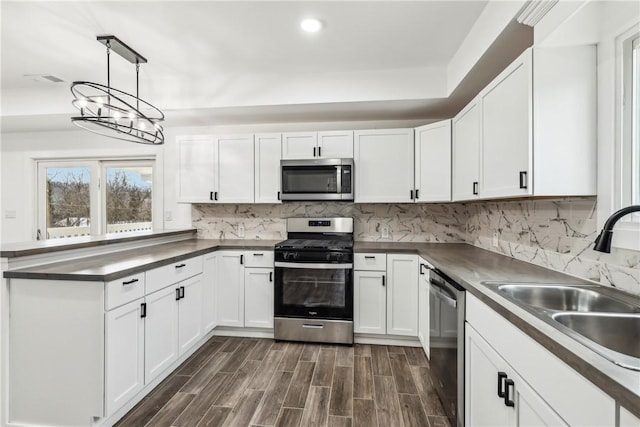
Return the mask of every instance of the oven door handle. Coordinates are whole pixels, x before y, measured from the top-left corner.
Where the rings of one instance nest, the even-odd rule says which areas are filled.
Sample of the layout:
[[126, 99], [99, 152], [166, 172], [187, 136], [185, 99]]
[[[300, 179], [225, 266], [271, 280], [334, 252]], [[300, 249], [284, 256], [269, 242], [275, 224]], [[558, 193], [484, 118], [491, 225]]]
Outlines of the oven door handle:
[[456, 299], [451, 296], [446, 288], [442, 287], [442, 284], [430, 278], [430, 282], [435, 292], [435, 296], [453, 308], [457, 308], [457, 303]]
[[350, 263], [306, 263], [284, 262], [275, 262], [275, 267], [291, 268], [298, 269], [352, 269], [354, 264]]

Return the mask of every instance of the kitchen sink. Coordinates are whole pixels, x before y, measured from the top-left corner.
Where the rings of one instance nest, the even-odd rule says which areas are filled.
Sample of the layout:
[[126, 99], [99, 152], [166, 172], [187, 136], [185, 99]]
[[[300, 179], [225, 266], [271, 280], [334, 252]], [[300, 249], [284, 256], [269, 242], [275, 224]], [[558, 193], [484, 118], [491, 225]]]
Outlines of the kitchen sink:
[[509, 300], [614, 363], [626, 368], [640, 371], [640, 302], [638, 298], [612, 288], [594, 285], [482, 282], [488, 289]]
[[560, 312], [551, 316], [555, 321], [590, 340], [608, 349], [633, 357], [640, 358], [640, 314], [602, 313], [588, 313]]
[[589, 287], [569, 286], [565, 285], [517, 284], [497, 285], [497, 290], [511, 299], [532, 306], [555, 311], [600, 312], [612, 312], [619, 313], [640, 312], [640, 307], [603, 294], [596, 290], [597, 286]]

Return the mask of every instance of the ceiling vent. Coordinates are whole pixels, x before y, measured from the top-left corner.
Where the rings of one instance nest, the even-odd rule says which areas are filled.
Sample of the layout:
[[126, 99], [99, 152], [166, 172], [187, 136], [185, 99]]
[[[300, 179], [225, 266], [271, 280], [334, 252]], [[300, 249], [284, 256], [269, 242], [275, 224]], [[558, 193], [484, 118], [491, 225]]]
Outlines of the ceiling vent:
[[38, 82], [45, 83], [60, 83], [64, 82], [64, 80], [58, 77], [53, 75], [48, 75], [39, 74], [35, 75], [25, 75], [23, 76], [24, 78]]

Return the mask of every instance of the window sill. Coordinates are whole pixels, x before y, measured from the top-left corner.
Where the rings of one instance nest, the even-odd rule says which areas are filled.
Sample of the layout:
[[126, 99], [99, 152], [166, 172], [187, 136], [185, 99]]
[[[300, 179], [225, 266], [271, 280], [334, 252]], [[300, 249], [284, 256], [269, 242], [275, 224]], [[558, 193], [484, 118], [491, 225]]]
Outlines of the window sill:
[[638, 251], [640, 251], [640, 222], [630, 221], [620, 221], [614, 228], [612, 246], [617, 248]]

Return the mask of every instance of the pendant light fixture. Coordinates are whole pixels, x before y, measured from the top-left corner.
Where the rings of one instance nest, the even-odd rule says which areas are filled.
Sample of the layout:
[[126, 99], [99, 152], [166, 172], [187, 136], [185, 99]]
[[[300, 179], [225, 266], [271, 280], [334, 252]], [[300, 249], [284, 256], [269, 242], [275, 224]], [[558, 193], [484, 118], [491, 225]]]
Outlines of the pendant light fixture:
[[[107, 58], [107, 85], [83, 81], [72, 82], [71, 91], [74, 97], [72, 103], [80, 112], [80, 116], [70, 118], [75, 125], [101, 135], [137, 143], [159, 145], [164, 143], [163, 127], [159, 123], [165, 120], [164, 114], [157, 108], [139, 97], [139, 69], [141, 62], [146, 64], [147, 60], [116, 37], [110, 35], [97, 37], [98, 41], [106, 46]], [[136, 92], [135, 96], [110, 86], [110, 54], [112, 50], [136, 66]]]

